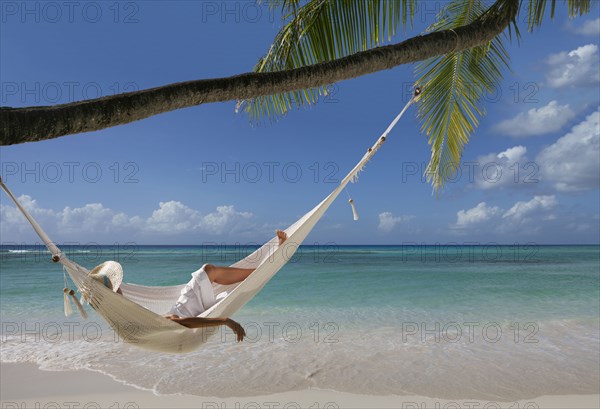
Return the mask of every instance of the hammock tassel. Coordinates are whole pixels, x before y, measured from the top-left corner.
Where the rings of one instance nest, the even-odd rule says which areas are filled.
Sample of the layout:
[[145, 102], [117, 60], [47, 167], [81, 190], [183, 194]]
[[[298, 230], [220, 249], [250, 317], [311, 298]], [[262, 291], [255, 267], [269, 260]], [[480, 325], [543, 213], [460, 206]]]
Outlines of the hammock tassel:
[[72, 310], [69, 299], [69, 290], [68, 288], [64, 288], [63, 292], [64, 306], [64, 313], [67, 317], [71, 315], [72, 314]]
[[88, 317], [87, 313], [80, 302], [77, 298], [75, 294], [75, 291], [71, 289], [69, 292], [69, 296], [71, 297], [79, 312], [83, 319], [87, 319]]
[[354, 221], [357, 221], [358, 219], [358, 215], [354, 202], [354, 200], [350, 198], [349, 201], [348, 201], [351, 206], [353, 214]]
[[80, 289], [81, 296], [79, 300], [80, 304], [84, 304], [85, 302], [88, 306], [90, 303], [90, 297], [87, 291], [82, 289]]

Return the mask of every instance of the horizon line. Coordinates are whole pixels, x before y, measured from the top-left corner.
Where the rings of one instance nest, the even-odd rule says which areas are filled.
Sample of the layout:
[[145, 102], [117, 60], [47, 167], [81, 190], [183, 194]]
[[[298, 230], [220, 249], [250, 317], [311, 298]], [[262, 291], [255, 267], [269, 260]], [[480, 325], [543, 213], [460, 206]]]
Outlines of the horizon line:
[[[520, 243], [516, 242], [510, 243], [502, 243], [490, 241], [486, 243], [478, 242], [467, 242], [461, 243], [451, 242], [445, 243], [435, 242], [437, 243], [423, 242], [419, 243], [415, 242], [407, 242], [396, 244], [346, 244], [331, 242], [311, 244], [300, 244], [300, 246], [314, 247], [323, 246], [386, 246], [391, 247], [406, 246], [410, 247], [423, 246], [488, 246], [492, 245], [507, 246], [600, 246], [600, 242], [594, 243], [540, 243], [530, 242]], [[210, 242], [199, 244], [142, 244], [134, 242], [116, 243], [110, 243], [110, 244], [90, 242], [85, 244], [71, 243], [63, 243], [62, 247], [86, 247], [101, 246], [105, 247], [112, 246], [121, 246], [125, 247], [138, 246], [189, 247], [201, 247], [238, 246], [257, 246], [259, 247], [267, 243], [243, 243], [239, 242], [233, 243], [223, 243]], [[45, 247], [44, 243], [0, 243], [0, 248], [11, 246], [27, 246], [32, 247], [36, 246]], [[56, 246], [60, 243], [53, 242]]]

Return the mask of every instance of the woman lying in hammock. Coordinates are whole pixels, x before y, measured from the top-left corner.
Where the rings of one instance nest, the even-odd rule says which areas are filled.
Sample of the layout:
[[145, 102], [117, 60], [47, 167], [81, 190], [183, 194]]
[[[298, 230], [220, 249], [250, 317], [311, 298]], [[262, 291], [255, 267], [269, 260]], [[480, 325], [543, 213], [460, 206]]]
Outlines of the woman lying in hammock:
[[[245, 331], [241, 325], [235, 321], [229, 318], [203, 318], [198, 316], [202, 313], [216, 303], [211, 282], [224, 285], [234, 284], [242, 281], [248, 277], [255, 269], [216, 266], [211, 264], [205, 264], [197, 271], [192, 274], [192, 278], [181, 293], [179, 298], [166, 317], [167, 318], [189, 328], [196, 328], [225, 325], [230, 328], [237, 336], [237, 341], [242, 341], [245, 335]], [[284, 231], [278, 230], [276, 232], [280, 245], [287, 239], [287, 235]]]
[[[205, 263], [201, 268], [192, 274], [192, 278], [181, 292], [180, 296], [165, 318], [169, 319], [189, 328], [198, 328], [225, 325], [231, 329], [237, 336], [238, 341], [242, 341], [246, 333], [240, 324], [229, 318], [205, 318], [198, 316], [217, 303], [212, 286], [212, 282], [223, 285], [228, 285], [240, 282], [247, 278], [255, 269], [249, 269], [217, 266]], [[121, 265], [115, 262], [111, 261], [101, 264], [88, 273], [93, 278], [101, 282], [116, 293], [123, 295], [120, 287], [123, 276]], [[283, 231], [277, 229], [276, 233], [280, 246], [287, 238], [287, 234]]]

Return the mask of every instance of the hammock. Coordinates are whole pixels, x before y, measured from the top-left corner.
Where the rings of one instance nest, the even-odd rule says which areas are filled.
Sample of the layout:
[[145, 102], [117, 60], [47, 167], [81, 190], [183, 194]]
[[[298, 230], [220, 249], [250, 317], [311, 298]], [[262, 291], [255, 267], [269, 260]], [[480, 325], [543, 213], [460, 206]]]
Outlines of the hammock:
[[[164, 317], [178, 298], [185, 285], [167, 286], [145, 286], [127, 283], [121, 283], [122, 295], [117, 294], [98, 281], [89, 276], [89, 270], [70, 260], [49, 238], [39, 225], [0, 179], [0, 185], [29, 222], [52, 255], [52, 260], [62, 264], [81, 294], [85, 294], [88, 302], [107, 322], [123, 341], [142, 348], [156, 351], [174, 353], [184, 353], [194, 350], [206, 342], [216, 332], [214, 327], [190, 329]], [[358, 174], [381, 146], [390, 132], [407, 109], [416, 99], [420, 91], [417, 87], [413, 97], [391, 123], [386, 130], [368, 150], [357, 164], [343, 179], [337, 188], [315, 207], [285, 230], [288, 237], [282, 246], [278, 246], [278, 238], [274, 237], [251, 254], [231, 266], [235, 267], [256, 269], [244, 281], [229, 285], [212, 284], [217, 303], [199, 316], [209, 318], [230, 316], [240, 309], [258, 293], [267, 283], [292, 257], [300, 245], [348, 183], [357, 181]], [[357, 216], [352, 199], [349, 200], [356, 220]]]

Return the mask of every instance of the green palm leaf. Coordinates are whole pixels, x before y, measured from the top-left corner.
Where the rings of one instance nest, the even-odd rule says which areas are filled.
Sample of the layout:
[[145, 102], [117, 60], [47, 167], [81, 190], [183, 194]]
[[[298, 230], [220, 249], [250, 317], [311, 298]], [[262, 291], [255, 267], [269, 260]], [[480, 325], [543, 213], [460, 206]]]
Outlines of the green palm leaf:
[[[270, 72], [296, 68], [313, 64], [330, 61], [378, 46], [390, 41], [400, 26], [406, 27], [408, 21], [412, 26], [412, 20], [415, 10], [415, 0], [359, 0], [313, 0], [309, 1], [291, 0], [281, 0], [271, 3], [271, 7], [281, 7], [287, 23], [277, 35], [269, 51], [257, 64], [253, 70], [260, 72]], [[245, 101], [245, 109], [253, 120], [258, 120], [263, 117], [273, 118], [284, 115], [294, 107], [315, 104], [320, 98], [329, 95], [327, 86], [267, 96]]]
[[[507, 37], [503, 35], [497, 37], [486, 45], [459, 52], [454, 52], [419, 63], [416, 67], [417, 84], [424, 89], [419, 99], [419, 117], [422, 123], [421, 130], [427, 136], [432, 151], [431, 158], [426, 170], [427, 180], [433, 184], [434, 189], [438, 191], [448, 179], [452, 178], [456, 173], [464, 147], [479, 122], [479, 118], [486, 113], [481, 100], [486, 91], [492, 92], [502, 78], [502, 67], [508, 67], [509, 56], [502, 42]], [[453, 29], [470, 23], [482, 15], [488, 7], [480, 0], [454, 0], [441, 10], [436, 23], [429, 27], [428, 31]]]
[[[531, 31], [537, 26], [542, 24], [548, 0], [529, 0], [528, 5], [528, 30]], [[567, 3], [567, 5], [570, 18], [579, 15], [587, 14], [590, 10], [591, 4], [591, 0], [562, 0]], [[556, 0], [550, 0], [551, 5], [550, 10], [551, 18], [554, 18], [556, 5]]]

